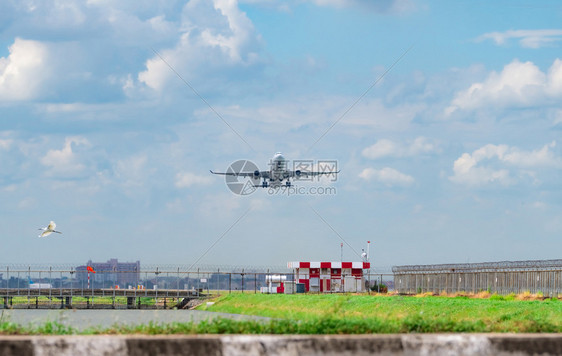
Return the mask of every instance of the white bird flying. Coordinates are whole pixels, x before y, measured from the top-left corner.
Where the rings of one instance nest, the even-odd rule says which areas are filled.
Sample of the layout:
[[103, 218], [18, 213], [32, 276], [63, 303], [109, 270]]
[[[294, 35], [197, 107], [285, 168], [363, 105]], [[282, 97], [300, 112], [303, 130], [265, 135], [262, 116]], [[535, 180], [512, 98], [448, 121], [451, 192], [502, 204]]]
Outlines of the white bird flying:
[[49, 235], [54, 232], [55, 233], [63, 234], [60, 232], [55, 230], [56, 226], [56, 224], [54, 221], [50, 221], [49, 225], [46, 227], [40, 228], [37, 230], [42, 230], [43, 232], [37, 237], [44, 237]]

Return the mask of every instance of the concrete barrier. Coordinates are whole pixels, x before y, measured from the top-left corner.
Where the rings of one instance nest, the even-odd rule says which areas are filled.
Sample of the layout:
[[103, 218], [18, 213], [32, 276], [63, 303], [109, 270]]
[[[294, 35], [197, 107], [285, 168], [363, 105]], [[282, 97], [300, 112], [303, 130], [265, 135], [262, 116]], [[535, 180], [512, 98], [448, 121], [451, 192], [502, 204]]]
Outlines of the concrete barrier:
[[0, 336], [0, 356], [35, 356], [98, 355], [117, 356], [140, 355], [162, 356], [181, 355], [230, 356], [288, 356], [321, 355], [344, 355], [348, 356], [371, 355], [543, 355], [562, 355], [562, 334], [404, 334], [402, 335], [314, 335], [310, 336], [272, 335], [226, 335], [173, 336], [112, 335], [94, 336]]

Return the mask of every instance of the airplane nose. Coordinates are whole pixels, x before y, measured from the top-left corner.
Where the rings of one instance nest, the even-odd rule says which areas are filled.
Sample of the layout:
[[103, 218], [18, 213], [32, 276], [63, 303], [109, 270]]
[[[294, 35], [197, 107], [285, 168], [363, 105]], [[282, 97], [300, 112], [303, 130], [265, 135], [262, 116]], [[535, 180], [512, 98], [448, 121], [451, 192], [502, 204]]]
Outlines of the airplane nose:
[[283, 155], [279, 152], [275, 154], [273, 158], [276, 161], [284, 161], [285, 159]]

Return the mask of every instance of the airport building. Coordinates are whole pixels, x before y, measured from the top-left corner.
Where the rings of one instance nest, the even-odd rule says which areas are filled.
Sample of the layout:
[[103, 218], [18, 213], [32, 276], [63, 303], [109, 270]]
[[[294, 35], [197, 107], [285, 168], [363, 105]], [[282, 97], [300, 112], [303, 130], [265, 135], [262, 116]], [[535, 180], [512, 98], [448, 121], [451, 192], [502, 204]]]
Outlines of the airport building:
[[[288, 268], [292, 269], [297, 286], [296, 290], [298, 291], [298, 284], [304, 285], [304, 292], [362, 292], [366, 291], [366, 283], [364, 271], [370, 268], [370, 262], [288, 262]], [[285, 283], [285, 289], [287, 289], [287, 283]]]
[[96, 273], [91, 273], [90, 276], [92, 282], [101, 283], [105, 286], [107, 285], [112, 286], [118, 285], [122, 288], [125, 288], [129, 285], [136, 286], [140, 280], [140, 261], [132, 262], [119, 262], [118, 259], [111, 259], [106, 262], [94, 262], [90, 260], [84, 265], [76, 267], [76, 278], [80, 281], [87, 282], [88, 276], [87, 266], [91, 267]]

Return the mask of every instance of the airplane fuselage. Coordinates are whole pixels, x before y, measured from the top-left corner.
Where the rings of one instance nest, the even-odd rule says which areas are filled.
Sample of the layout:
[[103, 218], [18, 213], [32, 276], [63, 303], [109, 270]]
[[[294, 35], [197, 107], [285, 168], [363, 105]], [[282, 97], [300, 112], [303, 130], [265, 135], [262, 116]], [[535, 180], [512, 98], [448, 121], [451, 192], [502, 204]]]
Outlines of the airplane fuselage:
[[272, 159], [270, 163], [270, 173], [269, 184], [274, 187], [282, 185], [283, 180], [290, 178], [287, 172], [287, 161], [281, 153], [277, 152]]

